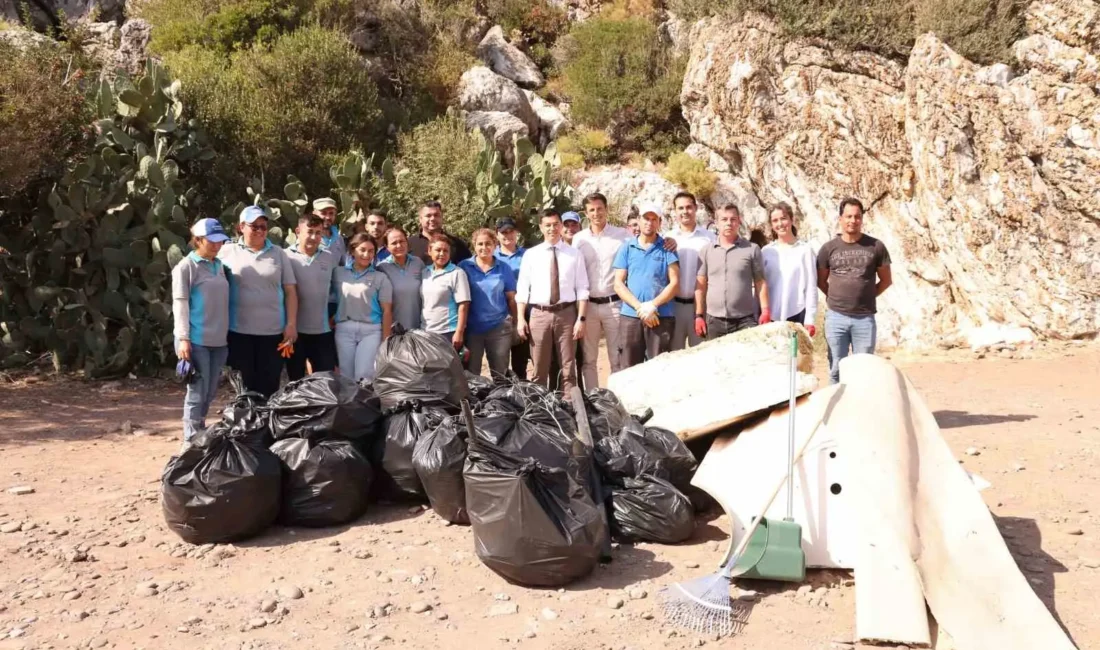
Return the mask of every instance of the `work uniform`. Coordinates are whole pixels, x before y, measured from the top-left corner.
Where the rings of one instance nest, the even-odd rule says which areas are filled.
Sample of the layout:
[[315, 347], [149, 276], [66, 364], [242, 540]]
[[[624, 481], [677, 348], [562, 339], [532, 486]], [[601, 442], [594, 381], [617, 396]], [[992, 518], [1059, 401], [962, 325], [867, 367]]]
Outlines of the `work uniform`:
[[333, 283], [338, 299], [335, 319], [336, 323], [335, 340], [340, 371], [342, 375], [358, 380], [374, 378], [376, 356], [382, 341], [384, 309], [382, 304], [392, 304], [393, 295], [392, 286], [387, 276], [372, 265], [361, 271], [357, 270], [350, 263], [336, 268], [333, 278]]
[[466, 274], [453, 263], [449, 263], [442, 269], [438, 269], [433, 266], [425, 270], [424, 277], [421, 286], [422, 314], [422, 326], [426, 331], [438, 334], [450, 341], [458, 326], [458, 308], [460, 304], [470, 302], [471, 298], [470, 286]]
[[[428, 267], [432, 267], [432, 261], [429, 255], [429, 238], [424, 236], [422, 232], [408, 237], [409, 254], [419, 257]], [[447, 233], [442, 233], [450, 240], [450, 262], [456, 264], [472, 256], [470, 249], [463, 240]]]
[[700, 263], [697, 276], [706, 278], [707, 284], [705, 303], [707, 338], [712, 339], [757, 325], [754, 283], [765, 279], [761, 249], [755, 244], [738, 237], [729, 248], [717, 241], [704, 248], [700, 254]]
[[192, 252], [172, 270], [172, 290], [174, 325], [173, 333], [175, 341], [189, 341], [191, 345], [191, 362], [198, 376], [187, 385], [183, 413], [183, 426], [185, 442], [206, 426], [205, 419], [214, 398], [222, 368], [228, 358], [229, 286], [223, 264], [220, 259], [207, 260]]
[[284, 286], [298, 284], [286, 252], [266, 240], [260, 251], [254, 251], [240, 242], [226, 243], [217, 255], [229, 271], [229, 365], [240, 372], [246, 388], [269, 397], [278, 389], [284, 361], [278, 349], [287, 323], [286, 303]]
[[395, 324], [400, 324], [406, 331], [420, 328], [422, 312], [421, 285], [426, 269], [424, 262], [418, 257], [408, 254], [404, 265], [400, 265], [391, 255], [380, 262], [376, 261], [376, 268], [387, 276], [391, 283], [393, 296], [393, 316]]
[[535, 366], [535, 383], [548, 386], [552, 349], [557, 349], [561, 361], [562, 391], [568, 393], [577, 383], [577, 378], [573, 332], [578, 316], [578, 303], [587, 301], [589, 296], [588, 279], [581, 253], [562, 241], [554, 245], [544, 242], [528, 250], [523, 258], [517, 285], [516, 302], [531, 305], [530, 332], [531, 351]]
[[680, 267], [680, 285], [674, 300], [674, 327], [671, 340], [671, 350], [681, 350], [690, 345], [694, 347], [703, 341], [695, 332], [694, 324], [695, 318], [695, 296], [700, 250], [716, 241], [716, 236], [708, 230], [696, 226], [692, 232], [686, 234], [680, 227], [665, 235], [677, 242], [677, 251]]
[[459, 263], [459, 268], [466, 273], [470, 287], [471, 299], [468, 317], [466, 345], [470, 352], [467, 370], [476, 375], [481, 375], [482, 355], [487, 356], [492, 376], [503, 376], [508, 369], [509, 352], [512, 345], [513, 324], [509, 307], [508, 293], [514, 296], [516, 289], [516, 279], [509, 265], [494, 258], [492, 266], [487, 270], [482, 270], [475, 257]]
[[[647, 246], [643, 245], [637, 237], [629, 239], [619, 250], [613, 266], [614, 270], [626, 270], [626, 286], [639, 302], [652, 302], [668, 285], [670, 280], [669, 269], [679, 263], [677, 253], [664, 250], [664, 238], [658, 235], [653, 243]], [[654, 327], [645, 326], [634, 308], [624, 301], [621, 307], [621, 327], [623, 335], [624, 367], [632, 367], [671, 349], [671, 339], [674, 323], [675, 309], [671, 301], [657, 307], [658, 325]]]
[[623, 345], [620, 314], [621, 300], [614, 290], [614, 261], [623, 243], [633, 237], [628, 229], [608, 224], [597, 236], [588, 228], [579, 231], [574, 237], [574, 247], [582, 254], [589, 283], [589, 305], [586, 317], [586, 330], [583, 342], [584, 362], [581, 371], [585, 387], [590, 390], [598, 387], [598, 368], [599, 344], [601, 337], [605, 338], [611, 374], [625, 368], [622, 359]]
[[[531, 358], [529, 342], [519, 337], [517, 329], [513, 327], [512, 345], [510, 352], [510, 365], [513, 372], [520, 380], [527, 380], [528, 365]], [[526, 251], [526, 247], [518, 246], [514, 253], [508, 254], [498, 247], [494, 253], [494, 257], [508, 265], [511, 269], [518, 282], [518, 278], [522, 259]], [[529, 320], [529, 313], [524, 316]]]
[[332, 295], [333, 275], [338, 265], [338, 261], [331, 251], [319, 249], [310, 257], [295, 247], [286, 251], [297, 282], [298, 306], [298, 338], [294, 345], [294, 353], [287, 361], [288, 380], [294, 381], [305, 376], [307, 359], [313, 372], [323, 372], [335, 370], [337, 363], [334, 335], [329, 323], [329, 300]]

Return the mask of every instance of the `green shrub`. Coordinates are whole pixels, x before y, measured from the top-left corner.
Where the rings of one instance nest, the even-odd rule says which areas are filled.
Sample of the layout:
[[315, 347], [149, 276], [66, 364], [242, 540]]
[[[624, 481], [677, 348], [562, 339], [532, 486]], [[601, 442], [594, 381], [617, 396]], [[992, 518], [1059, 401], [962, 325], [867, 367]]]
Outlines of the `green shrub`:
[[692, 193], [701, 200], [705, 200], [713, 194], [717, 181], [717, 174], [707, 169], [706, 163], [685, 153], [681, 152], [671, 155], [662, 174], [667, 180], [685, 190]]
[[580, 127], [557, 139], [557, 149], [562, 158], [562, 166], [568, 169], [580, 169], [588, 165], [610, 164], [617, 161], [618, 153], [611, 138], [604, 130], [585, 127]]
[[59, 177], [65, 165], [81, 148], [86, 139], [86, 126], [90, 121], [90, 112], [85, 101], [81, 78], [76, 69], [68, 70], [69, 61], [60, 48], [52, 44], [30, 45], [25, 50], [0, 40], [0, 60], [5, 62], [0, 77], [0, 140], [6, 153], [0, 156], [0, 198], [20, 193], [37, 180], [50, 176]]
[[609, 130], [616, 144], [626, 149], [643, 149], [657, 133], [685, 132], [684, 120], [680, 111], [679, 94], [686, 62], [684, 57], [677, 58], [659, 37], [655, 25], [641, 18], [617, 20], [599, 17], [574, 26], [563, 46], [566, 64], [562, 68], [562, 90], [570, 98], [573, 116], [578, 122]]
[[210, 138], [221, 155], [205, 186], [213, 199], [222, 205], [233, 203], [252, 178], [261, 173], [268, 179], [281, 179], [296, 173], [309, 187], [323, 187], [328, 183], [325, 156], [355, 148], [379, 148], [385, 137], [376, 87], [364, 63], [340, 33], [318, 27], [306, 27], [278, 38], [270, 48], [259, 46], [227, 56], [192, 45], [165, 58], [170, 69], [183, 81], [183, 93], [207, 128]]
[[154, 27], [150, 43], [150, 50], [162, 55], [181, 50], [189, 46], [200, 46], [223, 54], [246, 48], [258, 43], [272, 43], [282, 34], [290, 32], [306, 21], [313, 4], [311, 0], [148, 0], [138, 5], [138, 14]]
[[1024, 12], [1028, 3], [1023, 0], [913, 0], [915, 27], [915, 35], [932, 32], [963, 56], [982, 64], [1013, 61], [1012, 45], [1025, 35]]
[[520, 32], [533, 62], [545, 72], [553, 68], [551, 49], [558, 37], [568, 29], [568, 21], [566, 13], [563, 9], [544, 0], [486, 0], [485, 5], [486, 13], [492, 23], [501, 25], [506, 37], [515, 32]]

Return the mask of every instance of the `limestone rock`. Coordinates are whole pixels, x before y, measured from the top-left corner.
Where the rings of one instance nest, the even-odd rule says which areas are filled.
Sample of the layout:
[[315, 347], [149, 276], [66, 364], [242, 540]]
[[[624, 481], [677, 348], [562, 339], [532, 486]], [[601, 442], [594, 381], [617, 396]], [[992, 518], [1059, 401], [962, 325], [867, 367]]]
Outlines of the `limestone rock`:
[[58, 44], [46, 35], [31, 30], [19, 28], [0, 30], [0, 42], [10, 44], [22, 50], [34, 45], [56, 45]]
[[94, 16], [96, 20], [117, 23], [122, 21], [125, 8], [125, 0], [39, 0], [35, 2], [22, 3], [17, 0], [0, 0], [0, 18], [12, 23], [22, 23], [22, 7], [25, 3], [34, 27], [43, 29], [57, 26], [61, 16], [70, 21], [85, 21]]
[[489, 30], [479, 44], [476, 51], [478, 57], [484, 61], [493, 72], [513, 81], [521, 87], [531, 89], [539, 88], [545, 84], [545, 80], [538, 68], [525, 53], [505, 39], [502, 28], [498, 24]]
[[105, 67], [113, 67], [120, 40], [120, 28], [115, 22], [95, 22], [85, 25], [88, 32], [88, 39], [83, 46], [84, 52]]
[[483, 66], [475, 66], [462, 75], [459, 85], [459, 105], [465, 111], [501, 112], [510, 114], [518, 118], [527, 126], [529, 133], [536, 133], [539, 128], [539, 119], [523, 91], [512, 81]]
[[557, 138], [569, 125], [568, 120], [559, 108], [548, 102], [534, 92], [523, 91], [539, 120], [539, 143], [543, 148], [551, 141]]
[[1015, 52], [1026, 73], [1013, 77], [1006, 65], [978, 66], [955, 53], [932, 34], [919, 38], [906, 66], [868, 52], [849, 52], [818, 40], [787, 38], [771, 20], [750, 13], [740, 20], [723, 16], [695, 24], [689, 40], [693, 45], [680, 99], [694, 142], [692, 153], [740, 178], [739, 200], [767, 205], [786, 200], [800, 213], [799, 232], [817, 247], [835, 235], [837, 205], [846, 196], [858, 196], [869, 206], [864, 230], [884, 241], [892, 256], [894, 286], [879, 299], [878, 336], [881, 346], [931, 347], [944, 337], [959, 334], [970, 343], [1088, 336], [1100, 330], [1100, 187], [1090, 182], [1100, 171], [1100, 141], [1095, 118], [1100, 108], [1095, 88], [1100, 27], [1100, 9], [1093, 0], [1038, 0], [1027, 11], [1032, 36], [1016, 44]]
[[527, 137], [531, 134], [527, 125], [517, 117], [509, 113], [497, 111], [472, 111], [465, 114], [465, 122], [467, 129], [478, 129], [491, 141], [492, 141], [507, 163], [511, 164], [513, 156], [513, 137]]

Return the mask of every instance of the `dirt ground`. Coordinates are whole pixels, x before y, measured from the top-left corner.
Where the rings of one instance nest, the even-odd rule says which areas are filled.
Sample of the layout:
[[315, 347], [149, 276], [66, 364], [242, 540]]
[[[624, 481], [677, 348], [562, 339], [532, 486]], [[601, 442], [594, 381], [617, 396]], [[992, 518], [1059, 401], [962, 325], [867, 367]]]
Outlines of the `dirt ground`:
[[[766, 650], [850, 648], [855, 616], [851, 575], [841, 572], [812, 572], [810, 587], [743, 584], [760, 592], [745, 628], [735, 638], [718, 641], [676, 631], [663, 621], [654, 596], [661, 586], [707, 573], [720, 560], [728, 536], [725, 516], [702, 517], [692, 540], [674, 547], [644, 544], [616, 547], [614, 561], [564, 590], [526, 589], [510, 585], [478, 563], [469, 529], [446, 525], [429, 511], [403, 506], [376, 507], [353, 525], [321, 530], [273, 528], [258, 538], [230, 546], [196, 547], [184, 544], [164, 526], [158, 499], [160, 471], [179, 446], [180, 389], [172, 383], [140, 380], [96, 384], [64, 379], [0, 384], [0, 648], [521, 648], [593, 649], [722, 647]], [[1094, 603], [1100, 580], [1100, 345], [1062, 345], [1034, 352], [999, 352], [980, 359], [970, 352], [894, 359], [914, 381], [943, 428], [943, 434], [965, 466], [993, 483], [983, 494], [1019, 564], [1036, 591], [1080, 648], [1100, 648], [1100, 612]], [[18, 485], [33, 488], [32, 494], [11, 493]]]

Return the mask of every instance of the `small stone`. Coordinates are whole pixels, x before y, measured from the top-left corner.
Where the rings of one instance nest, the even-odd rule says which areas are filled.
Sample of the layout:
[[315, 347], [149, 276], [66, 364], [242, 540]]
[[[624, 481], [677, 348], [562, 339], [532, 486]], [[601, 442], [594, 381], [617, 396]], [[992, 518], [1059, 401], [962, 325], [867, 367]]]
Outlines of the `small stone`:
[[749, 602], [756, 601], [758, 597], [758, 592], [753, 590], [738, 589], [735, 594], [735, 600], [745, 602]]
[[444, 621], [448, 620], [449, 616], [445, 613], [444, 612], [440, 612], [436, 614], [436, 620], [440, 621]]
[[29, 486], [18, 486], [7, 489], [7, 492], [14, 495], [19, 496], [29, 495], [35, 493], [35, 489]]
[[64, 600], [69, 601], [79, 599], [83, 594], [79, 591], [73, 591], [66, 593], [63, 597]]
[[369, 639], [373, 643], [382, 643], [391, 640], [390, 636], [383, 634], [377, 634], [379, 635], [374, 635]]
[[16, 627], [10, 630], [7, 636], [12, 639], [19, 638], [25, 635], [25, 629]]
[[531, 639], [536, 638], [537, 634], [534, 630], [528, 629], [523, 634], [524, 638]]
[[621, 609], [625, 605], [625, 601], [620, 597], [613, 597], [608, 598], [607, 602], [607, 606], [611, 609]]
[[494, 600], [504, 602], [510, 601], [511, 599], [509, 595], [504, 593], [498, 593], [494, 595]]
[[1080, 536], [1084, 534], [1083, 530], [1079, 528], [1072, 528], [1066, 531], [1068, 535], [1075, 536]]
[[973, 447], [968, 447], [965, 451], [966, 456], [978, 456], [981, 452], [977, 448]]
[[0, 525], [0, 533], [13, 533], [18, 531], [21, 529], [22, 523], [20, 522], [8, 522]]
[[94, 640], [89, 644], [93, 648], [100, 648], [105, 647], [108, 643], [108, 639], [100, 637]]
[[517, 604], [509, 602], [503, 602], [493, 605], [489, 610], [488, 617], [497, 617], [518, 614], [519, 608]]
[[201, 623], [202, 619], [196, 615], [185, 620], [184, 623], [186, 625], [195, 625]]
[[37, 524], [35, 522], [27, 521], [28, 522], [23, 522], [20, 528], [21, 532], [28, 532], [33, 530], [37, 528]]
[[1022, 464], [1018, 462], [1012, 465], [1012, 470], [1016, 472], [1018, 472], [1022, 471], [1027, 468]]
[[363, 560], [372, 558], [373, 556], [371, 552], [363, 549], [353, 551], [353, 558]]
[[1094, 558], [1083, 558], [1082, 561], [1083, 566], [1087, 568], [1095, 569], [1100, 568], [1100, 559]]
[[556, 620], [559, 616], [557, 612], [552, 609], [548, 608], [544, 608], [541, 612], [541, 617], [547, 621], [551, 621]]
[[267, 624], [267, 620], [263, 618], [254, 618], [249, 620], [248, 625], [250, 629], [256, 629], [265, 627]]
[[277, 592], [280, 597], [291, 600], [295, 600], [303, 598], [304, 595], [301, 589], [295, 586], [286, 585], [279, 588]]
[[687, 568], [692, 569], [696, 569], [700, 567], [700, 563], [693, 561], [688, 561], [690, 562], [685, 562], [684, 566]]
[[424, 601], [416, 601], [411, 604], [410, 609], [411, 612], [416, 614], [425, 613], [431, 611], [432, 605]]
[[261, 612], [267, 613], [271, 613], [275, 611], [278, 605], [274, 599], [267, 599], [262, 601], [259, 608]]
[[360, 625], [352, 623], [354, 624], [349, 624], [345, 629], [346, 634], [347, 633], [351, 633], [356, 631], [360, 629]]
[[136, 596], [145, 598], [149, 597], [153, 597], [158, 595], [158, 591], [154, 588], [143, 586], [138, 586], [134, 592]]
[[632, 588], [628, 591], [628, 595], [631, 600], [639, 600], [644, 599], [648, 596], [648, 592], [644, 589], [637, 587]]

